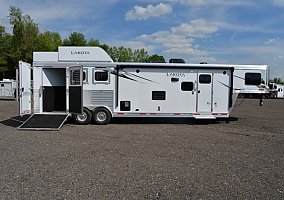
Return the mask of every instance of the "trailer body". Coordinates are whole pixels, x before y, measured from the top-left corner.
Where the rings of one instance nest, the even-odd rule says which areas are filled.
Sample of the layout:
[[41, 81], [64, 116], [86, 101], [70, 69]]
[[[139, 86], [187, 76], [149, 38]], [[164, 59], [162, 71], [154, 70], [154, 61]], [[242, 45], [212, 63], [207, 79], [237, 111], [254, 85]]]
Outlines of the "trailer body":
[[234, 88], [235, 92], [239, 92], [241, 94], [267, 94], [269, 93], [269, 89], [268, 85], [269, 81], [269, 66], [267, 65], [232, 65], [232, 68], [233, 66], [235, 70], [234, 77]]
[[284, 98], [284, 85], [281, 84], [271, 83], [269, 85], [270, 90], [270, 94], [271, 98]]
[[[114, 117], [191, 117], [197, 119], [209, 119], [228, 118], [240, 91], [235, 90], [234, 81], [235, 70], [234, 65], [170, 63], [127, 63], [113, 62], [109, 55], [103, 50], [97, 47], [59, 47], [59, 52], [34, 52], [32, 68], [28, 63], [19, 62], [23, 69], [20, 73], [29, 74], [33, 73], [33, 88], [30, 88], [30, 76], [22, 76], [21, 81], [20, 95], [21, 115], [26, 114], [41, 115], [36, 118], [40, 120], [45, 120], [46, 116], [58, 115], [73, 116], [78, 124], [86, 124], [92, 121], [98, 124], [107, 124]], [[58, 116], [61, 120], [66, 118]], [[28, 125], [27, 129], [32, 128]], [[44, 129], [52, 129], [48, 127]]]
[[17, 99], [17, 92], [18, 84], [17, 86], [18, 82], [16, 80], [8, 79], [2, 79], [4, 80], [0, 81], [0, 99], [13, 99], [13, 100]]

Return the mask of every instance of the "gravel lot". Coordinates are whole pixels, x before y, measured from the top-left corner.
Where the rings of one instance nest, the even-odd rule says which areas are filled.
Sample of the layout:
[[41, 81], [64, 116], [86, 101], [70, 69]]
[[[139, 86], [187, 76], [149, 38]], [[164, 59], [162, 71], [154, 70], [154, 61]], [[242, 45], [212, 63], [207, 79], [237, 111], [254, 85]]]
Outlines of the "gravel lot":
[[166, 119], [151, 120], [141, 119], [131, 119], [116, 120], [106, 126], [65, 124], [60, 131], [20, 131], [16, 129], [22, 119], [17, 117], [18, 111], [18, 102], [0, 100], [0, 199], [284, 199], [284, 100], [265, 99], [262, 107], [258, 107], [258, 100], [238, 100], [237, 104], [242, 104], [234, 109], [230, 123], [220, 122], [196, 122], [191, 120], [179, 119], [172, 120]]

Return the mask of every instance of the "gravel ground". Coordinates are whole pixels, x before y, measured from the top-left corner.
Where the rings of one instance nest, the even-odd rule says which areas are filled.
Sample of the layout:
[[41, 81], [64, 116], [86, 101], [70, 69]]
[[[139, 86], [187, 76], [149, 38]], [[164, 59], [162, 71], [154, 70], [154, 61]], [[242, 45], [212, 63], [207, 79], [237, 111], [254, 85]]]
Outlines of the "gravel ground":
[[130, 119], [116, 120], [106, 126], [65, 124], [60, 131], [20, 131], [16, 129], [22, 119], [17, 117], [18, 103], [14, 101], [0, 101], [0, 199], [284, 199], [284, 161], [283, 157], [284, 147], [284, 100], [265, 99], [262, 107], [258, 107], [258, 100], [245, 99], [237, 101], [237, 105], [232, 115], [232, 119], [229, 123], [221, 122], [198, 122], [182, 119]]

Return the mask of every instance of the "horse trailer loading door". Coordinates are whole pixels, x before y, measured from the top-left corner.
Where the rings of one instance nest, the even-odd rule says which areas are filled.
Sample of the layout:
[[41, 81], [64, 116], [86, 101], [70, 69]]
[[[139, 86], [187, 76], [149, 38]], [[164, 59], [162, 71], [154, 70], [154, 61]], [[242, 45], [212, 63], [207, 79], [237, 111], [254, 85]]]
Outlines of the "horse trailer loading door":
[[42, 69], [42, 102], [43, 112], [61, 112], [66, 113], [67, 108], [66, 107], [66, 68], [52, 68], [48, 67]]
[[19, 104], [20, 110], [20, 115], [30, 114], [32, 112], [31, 99], [31, 65], [28, 63], [27, 63], [20, 61], [19, 64], [19, 75], [20, 81], [19, 96], [19, 100], [20, 106]]
[[69, 67], [69, 79], [67, 79], [68, 84], [69, 98], [69, 113], [80, 114], [83, 112], [83, 70], [82, 66], [75, 66], [73, 67]]

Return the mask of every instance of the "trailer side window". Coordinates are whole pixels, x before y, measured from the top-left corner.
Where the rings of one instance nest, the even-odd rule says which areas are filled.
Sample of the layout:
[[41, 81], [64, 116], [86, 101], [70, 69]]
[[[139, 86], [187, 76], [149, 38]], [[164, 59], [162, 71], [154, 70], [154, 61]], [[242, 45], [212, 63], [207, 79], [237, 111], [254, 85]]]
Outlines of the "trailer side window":
[[83, 69], [83, 83], [88, 83], [88, 69]]
[[102, 83], [106, 84], [109, 83], [109, 71], [106, 69], [99, 69], [101, 70], [95, 69], [93, 73], [93, 83]]
[[204, 84], [210, 84], [211, 82], [211, 75], [203, 74], [204, 75], [200, 75], [199, 78], [199, 83]]
[[184, 91], [192, 91], [194, 89], [194, 85], [193, 82], [182, 82], [181, 85], [181, 90]]
[[95, 72], [95, 81], [107, 81], [108, 79], [108, 72], [100, 71], [102, 72]]
[[166, 91], [152, 91], [152, 100], [166, 100]]
[[261, 83], [261, 73], [246, 73], [245, 76], [245, 85], [260, 85]]

